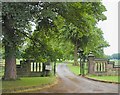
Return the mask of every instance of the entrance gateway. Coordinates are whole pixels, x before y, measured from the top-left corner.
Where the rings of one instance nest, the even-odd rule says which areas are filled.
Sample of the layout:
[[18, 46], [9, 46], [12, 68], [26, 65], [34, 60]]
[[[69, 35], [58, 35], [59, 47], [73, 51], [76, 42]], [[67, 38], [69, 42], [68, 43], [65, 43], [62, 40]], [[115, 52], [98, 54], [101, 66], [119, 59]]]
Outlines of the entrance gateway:
[[[118, 75], [118, 71], [120, 70], [120, 65], [115, 65], [115, 62], [113, 61], [109, 61], [108, 59], [104, 59], [96, 58], [95, 57], [91, 52], [88, 57], [88, 63], [87, 61], [88, 69], [87, 67], [88, 73], [88, 74], [95, 75]], [[50, 75], [51, 70], [52, 72], [52, 67], [50, 63], [50, 62], [43, 63], [39, 62], [35, 62], [34, 60], [26, 60], [24, 61], [20, 61], [20, 65], [17, 65], [17, 75], [20, 76], [46, 76]], [[83, 67], [83, 71], [85, 69], [83, 65], [82, 67]], [[85, 64], [83, 63], [84, 66]], [[55, 67], [54, 68], [55, 70]]]

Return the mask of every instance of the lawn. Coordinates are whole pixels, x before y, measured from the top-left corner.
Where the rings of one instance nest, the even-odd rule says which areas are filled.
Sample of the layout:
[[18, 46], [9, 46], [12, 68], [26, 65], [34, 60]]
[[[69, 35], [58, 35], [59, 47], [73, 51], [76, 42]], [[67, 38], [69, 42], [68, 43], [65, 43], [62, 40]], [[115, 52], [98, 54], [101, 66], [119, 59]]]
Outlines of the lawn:
[[78, 66], [73, 66], [73, 64], [72, 63], [68, 63], [67, 65], [70, 71], [77, 75], [81, 74], [80, 73], [80, 67]]
[[[120, 75], [119, 77], [117, 76], [100, 76], [90, 75], [86, 75], [86, 77], [93, 79], [105, 81], [116, 82], [118, 82], [118, 79], [120, 79]], [[79, 75], [80, 73], [80, 67], [78, 66], [72, 66], [74, 65], [70, 63], [68, 64], [67, 65], [71, 72], [75, 73], [73, 74]], [[87, 70], [85, 70], [85, 73], [87, 73]], [[119, 82], [120, 84], [120, 81]]]
[[[42, 87], [46, 85], [52, 84], [57, 80], [55, 76], [52, 76], [48, 77], [22, 77], [19, 79], [15, 81], [2, 81], [2, 88], [3, 92], [6, 92], [7, 90], [7, 92], [21, 89], [29, 88], [33, 87], [31, 88], [38, 87]], [[1, 73], [0, 71], [0, 76], [1, 75], [3, 75], [3, 72], [2, 70], [0, 70], [1, 71], [2, 71]], [[17, 64], [19, 64], [19, 60], [17, 60]]]
[[[74, 73], [75, 75], [79, 75], [80, 73], [80, 66], [73, 66], [73, 63], [68, 63], [67, 65], [70, 71]], [[84, 68], [86, 69], [84, 71], [86, 75], [87, 71], [87, 66], [86, 63]]]
[[41, 87], [45, 85], [54, 83], [56, 81], [56, 77], [54, 76], [50, 76], [52, 77], [26, 77], [19, 79], [21, 80], [11, 81], [2, 81], [2, 87], [3, 91], [10, 90], [19, 89], [23, 88], [21, 89], [26, 88], [38, 86]]
[[120, 79], [120, 75], [119, 77], [117, 76], [101, 76], [89, 75], [90, 76], [87, 75], [86, 77], [93, 79], [105, 81], [115, 82], [119, 82], [120, 84], [120, 81], [117, 79]]

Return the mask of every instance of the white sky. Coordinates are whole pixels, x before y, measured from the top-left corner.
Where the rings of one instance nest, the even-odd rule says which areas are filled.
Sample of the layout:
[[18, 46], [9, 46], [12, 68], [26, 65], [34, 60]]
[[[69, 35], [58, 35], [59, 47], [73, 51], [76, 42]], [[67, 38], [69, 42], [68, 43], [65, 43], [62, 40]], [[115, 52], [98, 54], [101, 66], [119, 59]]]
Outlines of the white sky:
[[110, 47], [108, 47], [104, 49], [104, 53], [107, 55], [111, 55], [111, 54], [119, 52], [118, 51], [118, 1], [120, 0], [102, 0], [103, 4], [106, 8], [108, 10], [104, 13], [107, 17], [107, 20], [99, 22], [98, 25], [103, 31], [105, 40], [109, 43]]

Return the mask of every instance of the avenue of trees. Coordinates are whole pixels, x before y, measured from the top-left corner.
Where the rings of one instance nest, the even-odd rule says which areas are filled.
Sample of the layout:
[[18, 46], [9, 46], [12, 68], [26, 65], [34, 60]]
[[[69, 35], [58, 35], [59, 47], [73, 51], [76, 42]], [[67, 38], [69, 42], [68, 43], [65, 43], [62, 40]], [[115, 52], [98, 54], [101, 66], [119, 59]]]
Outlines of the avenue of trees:
[[[4, 79], [6, 80], [13, 79], [13, 80], [17, 79], [16, 70], [16, 58], [29, 59], [33, 59], [37, 61], [43, 62], [47, 62], [49, 60], [54, 62], [58, 59], [73, 59], [74, 57], [74, 65], [77, 65], [78, 54], [77, 56], [78, 49], [83, 49], [85, 55], [89, 54], [89, 52], [93, 52], [95, 56], [102, 57], [104, 56], [103, 49], [105, 47], [109, 46], [107, 42], [105, 41], [103, 37], [103, 33], [101, 29], [97, 27], [97, 23], [101, 20], [106, 20], [106, 16], [102, 13], [107, 10], [101, 2], [76, 2], [72, 3], [68, 2], [27, 2], [22, 3], [18, 2], [10, 2], [12, 3], [3, 2], [2, 5], [2, 35], [4, 52], [5, 64], [5, 68]], [[35, 29], [32, 28], [34, 27]]]

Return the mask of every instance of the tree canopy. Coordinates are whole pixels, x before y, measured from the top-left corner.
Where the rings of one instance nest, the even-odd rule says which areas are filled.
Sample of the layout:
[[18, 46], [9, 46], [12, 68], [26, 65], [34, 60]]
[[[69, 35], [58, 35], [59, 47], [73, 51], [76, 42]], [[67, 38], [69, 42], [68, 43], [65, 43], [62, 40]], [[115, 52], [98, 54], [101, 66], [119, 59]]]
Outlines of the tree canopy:
[[[72, 2], [74, 3], [68, 2], [20, 2], [10, 2], [12, 3], [3, 2], [2, 5], [2, 18], [3, 24], [2, 22], [3, 30], [3, 44], [5, 48], [5, 74], [4, 78], [7, 80], [8, 79], [15, 79], [17, 78], [16, 73], [16, 56], [20, 50], [21, 54], [22, 52], [22, 58], [27, 59], [33, 59], [38, 61], [45, 62], [48, 60], [55, 61], [58, 59], [69, 59], [73, 54], [74, 52], [74, 57], [75, 63], [76, 65], [77, 56], [77, 52], [80, 47], [84, 50], [84, 54], [88, 54], [91, 50], [92, 51], [97, 55], [99, 55], [103, 54], [103, 48], [108, 46], [108, 43], [104, 40], [101, 29], [100, 29], [95, 25], [101, 20], [105, 20], [106, 18], [103, 12], [107, 10], [105, 9], [104, 5], [100, 2]], [[34, 25], [35, 29], [32, 29]]]

